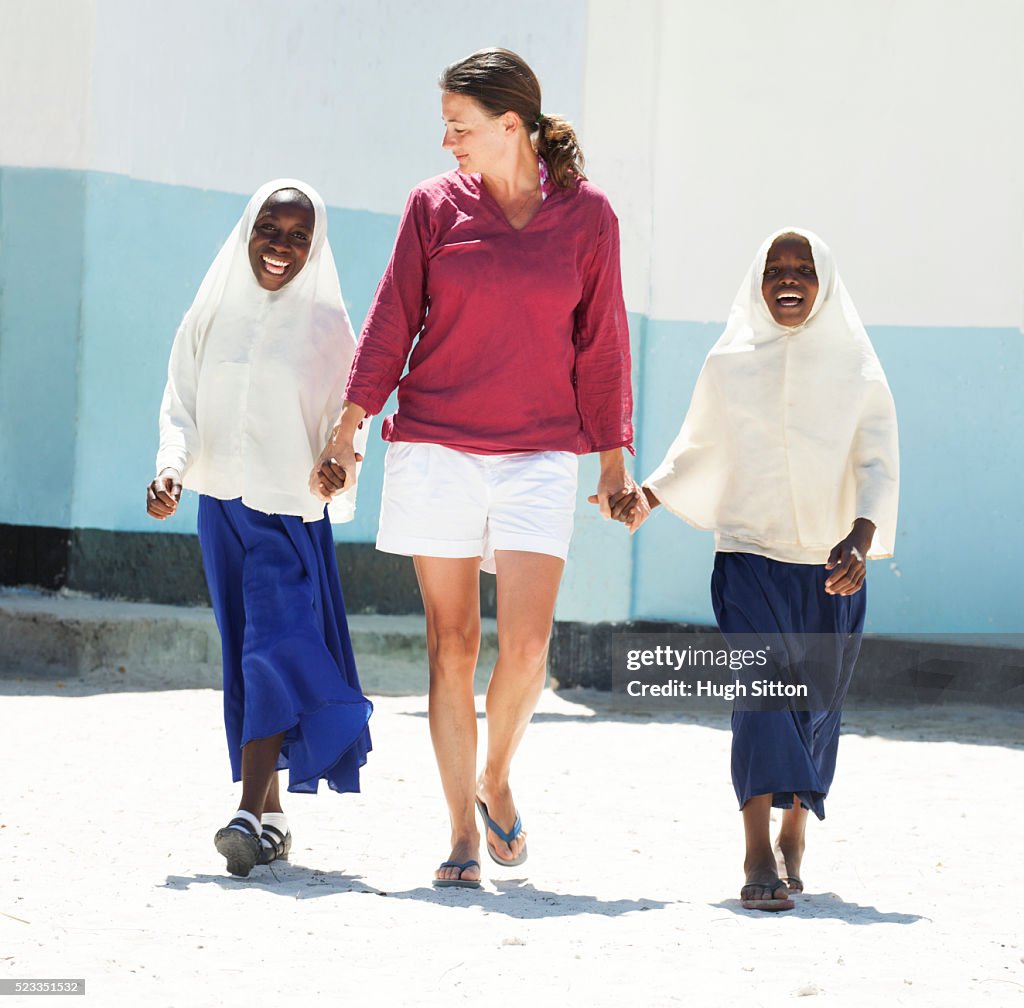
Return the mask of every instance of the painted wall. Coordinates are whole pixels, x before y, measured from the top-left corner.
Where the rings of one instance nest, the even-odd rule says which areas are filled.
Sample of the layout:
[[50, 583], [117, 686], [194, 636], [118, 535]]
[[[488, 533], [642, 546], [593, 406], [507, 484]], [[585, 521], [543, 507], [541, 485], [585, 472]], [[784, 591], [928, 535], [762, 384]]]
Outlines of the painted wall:
[[[678, 427], [703, 356], [719, 332], [737, 286], [763, 234], [789, 223], [812, 227], [829, 241], [888, 373], [900, 412], [903, 488], [898, 556], [872, 566], [870, 626], [891, 631], [1022, 629], [1012, 587], [1024, 542], [1012, 509], [1024, 482], [1013, 432], [1019, 429], [1024, 289], [1024, 65], [1018, 57], [1024, 9], [1016, 0], [847, 0], [831, 4], [633, 0], [517, 1], [466, 16], [463, 3], [307, 1], [282, 24], [278, 4], [187, 1], [169, 7], [146, 0], [0, 0], [6, 99], [0, 105], [0, 468], [0, 522], [135, 531], [190, 529], [190, 507], [169, 527], [145, 519], [141, 502], [155, 447], [155, 419], [170, 338], [204, 271], [253, 189], [269, 176], [298, 175], [316, 183], [329, 203], [332, 242], [353, 320], [361, 321], [387, 257], [406, 192], [415, 181], [449, 167], [440, 140], [437, 73], [444, 64], [484, 44], [504, 44], [525, 54], [544, 81], [546, 110], [567, 113], [579, 126], [591, 176], [612, 198], [622, 225], [623, 266], [635, 357], [639, 474], [651, 470]], [[709, 622], [710, 537], [660, 514], [632, 541], [584, 502], [597, 474], [594, 460], [584, 460], [575, 541], [557, 614], [564, 619], [672, 618]], [[381, 451], [364, 466], [359, 517], [337, 534], [352, 541], [373, 540]]]
[[[1021, 417], [1018, 377], [1024, 364], [1024, 63], [1019, 58], [1024, 6], [1013, 0], [933, 4], [923, 0], [877, 0], [824, 4], [735, 2], [720, 4], [591, 0], [585, 97], [586, 148], [593, 176], [608, 190], [622, 220], [624, 272], [629, 307], [639, 315], [638, 471], [645, 474], [657, 464], [680, 424], [703, 357], [719, 333], [749, 261], [767, 232], [789, 224], [808, 226], [826, 237], [878, 350], [896, 399], [901, 424], [902, 492], [897, 556], [871, 566], [869, 629], [891, 632], [1021, 630], [1024, 618], [1012, 587], [1024, 548], [1024, 532], [1012, 512], [1024, 489], [1016, 429]], [[710, 621], [711, 537], [661, 513], [632, 541], [632, 617]], [[620, 569], [618, 555], [605, 577], [579, 577], [580, 592], [559, 607], [564, 618], [586, 619], [594, 598]]]
[[70, 528], [76, 442], [77, 371], [81, 342], [80, 305], [83, 265], [85, 261], [83, 226], [84, 187], [78, 174], [48, 170], [27, 172], [0, 168], [0, 474], [0, 521]]
[[[244, 5], [191, 0], [171, 6], [143, 0], [43, 0], [36, 6], [0, 0], [0, 22], [15, 29], [0, 35], [0, 57], [10, 69], [0, 110], [0, 167], [3, 183], [0, 290], [8, 292], [0, 318], [0, 458], [25, 475], [18, 485], [0, 485], [0, 522], [135, 531], [181, 531], [194, 527], [195, 500], [188, 494], [180, 515], [171, 523], [153, 523], [141, 505], [156, 446], [156, 418], [172, 336], [209, 263], [255, 188], [268, 178], [289, 174], [315, 183], [330, 207], [329, 229], [349, 311], [358, 327], [386, 264], [407, 192], [416, 181], [451, 167], [443, 148], [437, 75], [446, 64], [487, 43], [529, 52], [553, 110], [580, 119], [586, 16], [584, 1], [516, 3], [516, 17], [483, 8], [467, 19], [464, 5], [450, 0], [430, 3], [309, 0], [281, 25], [280, 5], [258, 0]], [[382, 472], [382, 451], [377, 450], [364, 465], [357, 520], [336, 530], [339, 540], [373, 541]], [[54, 495], [51, 468], [35, 465], [36, 444], [25, 444], [26, 428], [59, 445], [60, 492]], [[36, 372], [55, 382], [59, 415], [37, 393]]]

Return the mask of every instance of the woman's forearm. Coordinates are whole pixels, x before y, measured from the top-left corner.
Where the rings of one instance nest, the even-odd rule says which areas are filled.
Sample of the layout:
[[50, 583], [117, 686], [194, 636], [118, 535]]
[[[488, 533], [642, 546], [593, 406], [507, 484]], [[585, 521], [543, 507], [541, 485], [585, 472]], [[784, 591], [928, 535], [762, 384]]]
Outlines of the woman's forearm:
[[331, 440], [337, 443], [352, 441], [359, 426], [367, 415], [366, 409], [356, 403], [346, 400], [343, 405], [340, 415], [331, 432]]
[[625, 472], [625, 463], [621, 447], [609, 450], [600, 452], [599, 455], [602, 475], [607, 474], [612, 474], [618, 471]]

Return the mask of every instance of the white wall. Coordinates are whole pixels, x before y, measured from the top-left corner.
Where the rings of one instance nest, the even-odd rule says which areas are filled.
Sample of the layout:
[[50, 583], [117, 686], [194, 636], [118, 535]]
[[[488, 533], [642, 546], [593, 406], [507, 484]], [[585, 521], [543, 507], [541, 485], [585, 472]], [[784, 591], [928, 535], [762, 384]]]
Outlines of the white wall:
[[90, 91], [96, 0], [0, 0], [0, 165], [36, 167], [75, 168], [84, 166], [88, 142]]
[[818, 230], [834, 249], [844, 277], [867, 322], [919, 326], [1021, 326], [1024, 298], [1024, 4], [1018, 0], [863, 0], [841, 3], [741, 0], [719, 3], [591, 0], [587, 78], [587, 145], [595, 180], [611, 194], [622, 220], [630, 307], [662, 319], [723, 320], [750, 258], [767, 232], [792, 223]]
[[664, 44], [659, 36], [662, 29], [661, 3], [651, 0], [635, 0], [627, 5], [613, 0], [591, 0], [587, 31], [587, 52], [584, 94], [584, 147], [589, 178], [608, 193], [619, 218], [624, 292], [629, 310], [646, 314], [650, 311], [652, 243], [655, 202], [654, 176], [657, 170], [658, 138], [661, 125], [659, 102], [660, 58]]
[[579, 123], [593, 179], [611, 194], [622, 225], [628, 307], [663, 319], [722, 320], [750, 256], [765, 233], [790, 221], [817, 229], [832, 244], [849, 287], [869, 324], [1020, 327], [1024, 310], [1024, 59], [1024, 2], [1014, 0], [860, 0], [841, 3], [669, 0], [525, 0], [467, 11], [461, 0], [309, 0], [286, 8], [269, 0], [32, 0], [0, 0], [0, 53], [5, 73], [0, 115], [0, 164], [95, 169], [163, 183], [248, 193], [267, 177], [267, 167], [313, 179], [333, 206], [396, 213], [411, 183], [450, 165], [441, 149], [436, 75], [446, 63], [484, 44], [501, 43], [528, 53], [544, 84], [546, 109], [565, 112]]
[[[874, 336], [898, 401], [904, 462], [898, 560], [874, 575], [875, 610], [903, 626], [932, 627], [955, 585], [963, 627], [1018, 628], [1012, 590], [1023, 539], [1011, 508], [1024, 488], [1009, 439], [1020, 426], [1021, 306], [1024, 283], [1024, 0], [830, 0], [818, 3], [748, 0], [518, 0], [470, 9], [455, 0], [307, 0], [292, 4], [234, 0], [0, 0], [0, 57], [4, 62], [0, 123], [1, 330], [7, 360], [34, 361], [49, 352], [61, 369], [64, 410], [39, 436], [59, 445], [75, 438], [74, 526], [129, 530], [145, 524], [136, 493], [151, 473], [153, 418], [168, 341], [209, 260], [250, 190], [273, 174], [303, 175], [323, 191], [344, 240], [336, 243], [346, 295], [364, 311], [386, 260], [396, 217], [410, 184], [451, 164], [441, 149], [436, 75], [446, 63], [486, 43], [517, 48], [535, 65], [545, 85], [545, 110], [565, 112], [578, 123], [591, 178], [609, 193], [621, 219], [628, 306], [654, 319], [636, 326], [639, 466], [651, 466], [678, 425], [699, 361], [723, 320], [751, 255], [767, 231], [791, 222], [815, 228], [833, 245], [844, 276]], [[588, 619], [707, 614], [703, 565], [711, 541], [683, 528], [628, 539], [582, 504], [559, 616]], [[975, 550], [935, 549], [950, 527], [989, 531], [996, 545], [982, 564]], [[6, 416], [35, 416], [36, 385], [8, 366]], [[52, 521], [23, 493], [0, 516], [12, 524]], [[31, 452], [23, 452], [11, 486], [34, 486]], [[594, 570], [617, 571], [611, 588]], [[43, 296], [32, 283], [53, 276]], [[581, 489], [594, 479], [589, 459]]]
[[470, 8], [458, 0], [310, 0], [289, 4], [260, 0], [44, 0], [34, 3], [0, 0], [0, 54], [12, 71], [12, 101], [4, 100], [2, 164], [100, 170], [149, 181], [248, 194], [274, 174], [307, 178], [336, 207], [398, 213], [412, 184], [454, 166], [451, 157], [441, 150], [439, 72], [451, 62], [487, 45], [504, 45], [526, 55], [543, 83], [547, 109], [580, 116], [586, 0], [520, 0], [509, 6], [480, 5]]

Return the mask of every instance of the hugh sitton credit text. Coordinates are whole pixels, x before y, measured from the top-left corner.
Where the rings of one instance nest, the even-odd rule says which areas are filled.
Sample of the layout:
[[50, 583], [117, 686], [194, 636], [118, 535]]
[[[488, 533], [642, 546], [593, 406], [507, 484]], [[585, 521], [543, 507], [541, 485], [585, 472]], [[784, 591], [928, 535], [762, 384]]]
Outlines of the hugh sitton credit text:
[[692, 683], [682, 680], [672, 680], [661, 683], [646, 683], [633, 679], [627, 685], [627, 694], [632, 697], [715, 697], [727, 700], [750, 697], [773, 697], [808, 698], [808, 686], [801, 684], [789, 684], [768, 680], [761, 680], [750, 683], [719, 683], [698, 680]]

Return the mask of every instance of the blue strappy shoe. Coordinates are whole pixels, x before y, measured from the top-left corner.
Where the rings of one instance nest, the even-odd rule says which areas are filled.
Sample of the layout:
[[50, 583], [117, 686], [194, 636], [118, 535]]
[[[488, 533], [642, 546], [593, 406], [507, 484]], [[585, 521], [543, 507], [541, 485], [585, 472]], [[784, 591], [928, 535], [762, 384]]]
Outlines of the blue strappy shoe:
[[507, 860], [499, 857], [493, 844], [486, 837], [486, 829], [491, 830], [508, 845], [524, 831], [521, 819], [517, 812], [516, 818], [511, 831], [506, 833], [489, 815], [486, 804], [478, 797], [476, 797], [476, 805], [484, 822], [486, 843], [489, 855], [495, 863], [505, 867], [512, 867], [520, 865], [527, 860], [527, 849], [525, 845], [517, 857]]
[[481, 887], [481, 880], [465, 879], [461, 878], [461, 872], [470, 867], [475, 866], [479, 868], [480, 866], [478, 861], [472, 859], [461, 863], [450, 861], [441, 862], [440, 868], [455, 867], [460, 870], [460, 877], [456, 879], [433, 879], [432, 884], [436, 888], [453, 887], [476, 889]]

